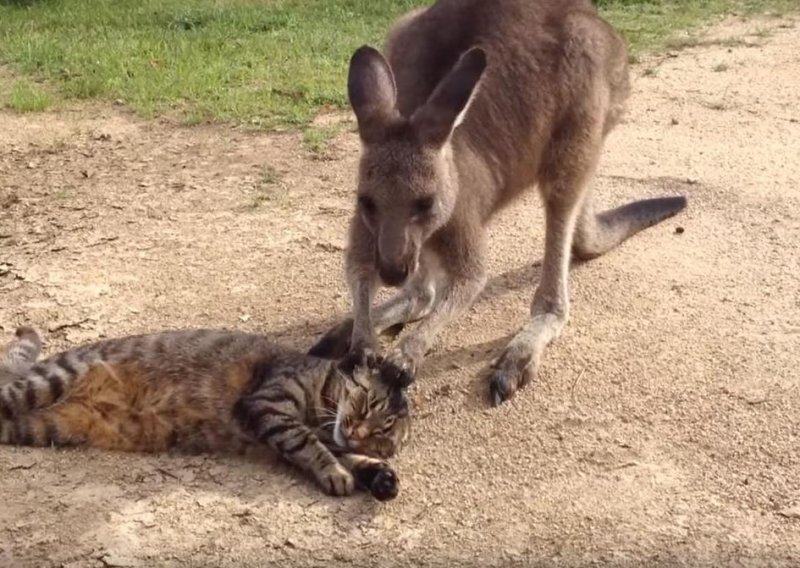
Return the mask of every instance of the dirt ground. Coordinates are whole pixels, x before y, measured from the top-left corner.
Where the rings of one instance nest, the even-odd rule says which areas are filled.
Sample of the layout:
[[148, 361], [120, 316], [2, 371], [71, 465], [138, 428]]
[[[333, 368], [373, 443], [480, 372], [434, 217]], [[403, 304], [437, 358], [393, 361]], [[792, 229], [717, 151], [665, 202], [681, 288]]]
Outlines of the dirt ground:
[[[0, 566], [49, 566], [391, 566], [800, 566], [800, 211], [800, 18], [729, 22], [710, 29], [701, 45], [638, 63], [629, 117], [609, 141], [595, 186], [600, 199], [611, 205], [642, 196], [687, 193], [691, 204], [687, 212], [572, 272], [572, 320], [565, 334], [550, 350], [538, 381], [501, 409], [488, 408], [485, 369], [526, 318], [543, 248], [543, 218], [534, 194], [507, 210], [493, 224], [490, 285], [475, 309], [445, 332], [424, 366], [414, 391], [416, 419], [413, 441], [395, 461], [403, 485], [398, 500], [382, 505], [362, 496], [333, 500], [285, 466], [251, 457], [182, 457], [123, 455], [89, 451], [0, 448]], [[0, 112], [0, 330], [6, 338], [17, 324], [32, 323], [46, 331], [49, 351], [102, 337], [177, 327], [222, 326], [272, 333], [303, 349], [349, 306], [340, 272], [345, 228], [351, 205], [358, 144], [350, 123], [322, 158], [311, 154], [296, 134], [264, 135], [226, 127], [179, 128], [167, 122], [143, 122], [113, 107], [22, 116]]]

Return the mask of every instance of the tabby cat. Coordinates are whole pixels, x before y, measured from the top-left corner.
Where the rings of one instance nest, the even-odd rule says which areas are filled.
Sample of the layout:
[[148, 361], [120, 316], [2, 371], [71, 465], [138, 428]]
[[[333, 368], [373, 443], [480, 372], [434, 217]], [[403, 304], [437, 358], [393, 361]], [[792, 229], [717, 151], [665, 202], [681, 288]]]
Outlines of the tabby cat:
[[337, 363], [304, 355], [276, 345], [263, 336], [223, 330], [187, 330], [120, 338], [77, 347], [36, 363], [43, 343], [35, 330], [22, 326], [0, 357], [0, 443], [34, 446], [86, 445], [105, 449], [157, 452], [173, 448], [186, 451], [241, 450], [249, 443], [265, 443], [290, 462], [311, 474], [322, 488], [331, 495], [348, 495], [357, 487], [368, 490], [379, 500], [393, 499], [398, 491], [398, 477], [384, 460], [394, 455], [409, 436], [410, 422], [406, 385], [384, 383], [375, 364], [364, 366], [345, 361]]

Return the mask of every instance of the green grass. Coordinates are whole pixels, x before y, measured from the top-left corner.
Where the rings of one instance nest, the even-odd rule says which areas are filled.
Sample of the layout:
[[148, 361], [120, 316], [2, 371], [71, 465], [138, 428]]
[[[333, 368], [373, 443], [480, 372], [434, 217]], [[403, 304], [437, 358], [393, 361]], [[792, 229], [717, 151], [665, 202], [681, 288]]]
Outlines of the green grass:
[[769, 29], [761, 27], [759, 27], [753, 34], [755, 37], [762, 38], [762, 39], [770, 37], [772, 33]]
[[284, 203], [288, 195], [286, 188], [283, 184], [281, 174], [276, 170], [270, 166], [266, 166], [261, 172], [259, 177], [254, 184], [252, 197], [245, 207], [246, 209], [255, 210], [268, 203], [274, 206], [280, 205]]
[[[47, 81], [47, 92], [26, 81], [9, 93], [0, 94], [0, 104], [19, 110], [41, 110], [61, 100], [100, 99], [123, 102], [145, 117], [172, 114], [188, 124], [212, 121], [228, 121], [266, 127], [307, 124], [320, 107], [344, 107], [346, 66], [353, 49], [364, 43], [379, 44], [391, 19], [413, 7], [430, 3], [424, 0], [0, 0], [0, 62], [10, 63], [16, 75]], [[796, 0], [674, 0], [668, 1], [600, 0], [601, 12], [628, 37], [633, 59], [640, 53], [662, 48], [677, 30], [689, 30], [718, 14], [729, 12], [784, 11], [796, 6]]]
[[328, 126], [324, 127], [310, 127], [305, 130], [303, 134], [303, 141], [307, 149], [312, 155], [316, 159], [322, 160], [328, 158], [328, 150], [329, 144], [342, 129], [341, 126]]
[[47, 109], [50, 104], [50, 97], [41, 87], [26, 80], [18, 80], [14, 84], [13, 88], [7, 98], [6, 106], [14, 111], [22, 113], [27, 112], [39, 112]]
[[306, 123], [320, 106], [344, 104], [344, 69], [353, 50], [364, 42], [377, 42], [393, 17], [419, 3], [407, 0], [31, 0], [0, 0], [0, 60], [12, 63], [21, 72], [53, 81], [64, 99], [120, 99], [145, 116], [177, 111], [189, 122], [208, 120], [229, 120], [265, 126]]
[[618, 29], [624, 34], [634, 55], [670, 47], [670, 43], [677, 43], [686, 48], [690, 44], [697, 45], [697, 40], [691, 37], [687, 39], [674, 37], [679, 32], [694, 31], [701, 25], [718, 16], [733, 13], [749, 15], [758, 14], [769, 14], [774, 17], [799, 9], [797, 0], [611, 0], [599, 0], [598, 4], [602, 14]]

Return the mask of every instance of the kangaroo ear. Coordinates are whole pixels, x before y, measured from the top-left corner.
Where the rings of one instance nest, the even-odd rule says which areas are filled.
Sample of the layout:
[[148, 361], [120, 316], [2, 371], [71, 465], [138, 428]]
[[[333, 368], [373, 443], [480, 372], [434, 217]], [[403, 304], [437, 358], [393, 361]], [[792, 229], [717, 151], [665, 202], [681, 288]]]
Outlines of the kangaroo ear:
[[416, 111], [411, 119], [421, 141], [426, 144], [441, 146], [448, 140], [454, 129], [458, 126], [465, 116], [476, 92], [478, 84], [487, 66], [486, 52], [478, 47], [474, 47], [463, 54], [451, 70], [438, 85], [425, 104]]
[[348, 79], [348, 97], [358, 122], [360, 136], [365, 142], [374, 139], [379, 132], [384, 128], [395, 111], [396, 91], [394, 76], [388, 63], [382, 55], [375, 49], [368, 46], [362, 46], [351, 57]]

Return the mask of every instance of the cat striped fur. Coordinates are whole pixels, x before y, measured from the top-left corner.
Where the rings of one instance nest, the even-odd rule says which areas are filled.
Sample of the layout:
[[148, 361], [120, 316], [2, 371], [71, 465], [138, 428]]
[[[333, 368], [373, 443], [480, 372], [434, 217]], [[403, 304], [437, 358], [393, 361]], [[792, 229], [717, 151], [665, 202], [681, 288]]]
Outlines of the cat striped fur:
[[[13, 373], [16, 371], [23, 371], [31, 365], [31, 361], [35, 361], [38, 357], [42, 347], [42, 342], [38, 334], [33, 328], [27, 327], [21, 327], [17, 329], [15, 339], [7, 345], [0, 356], [0, 373]], [[0, 374], [0, 380], [2, 380], [2, 374]]]
[[264, 336], [224, 330], [186, 330], [125, 337], [76, 347], [36, 363], [43, 343], [33, 328], [20, 328], [0, 359], [0, 443], [33, 446], [89, 446], [112, 450], [154, 452], [176, 449], [184, 451], [239, 451], [249, 444], [265, 444], [313, 477], [323, 490], [332, 495], [348, 495], [358, 488], [367, 489], [380, 501], [396, 497], [399, 478], [385, 460], [399, 451], [411, 431], [406, 385], [384, 383], [376, 366], [323, 360], [278, 346]]

